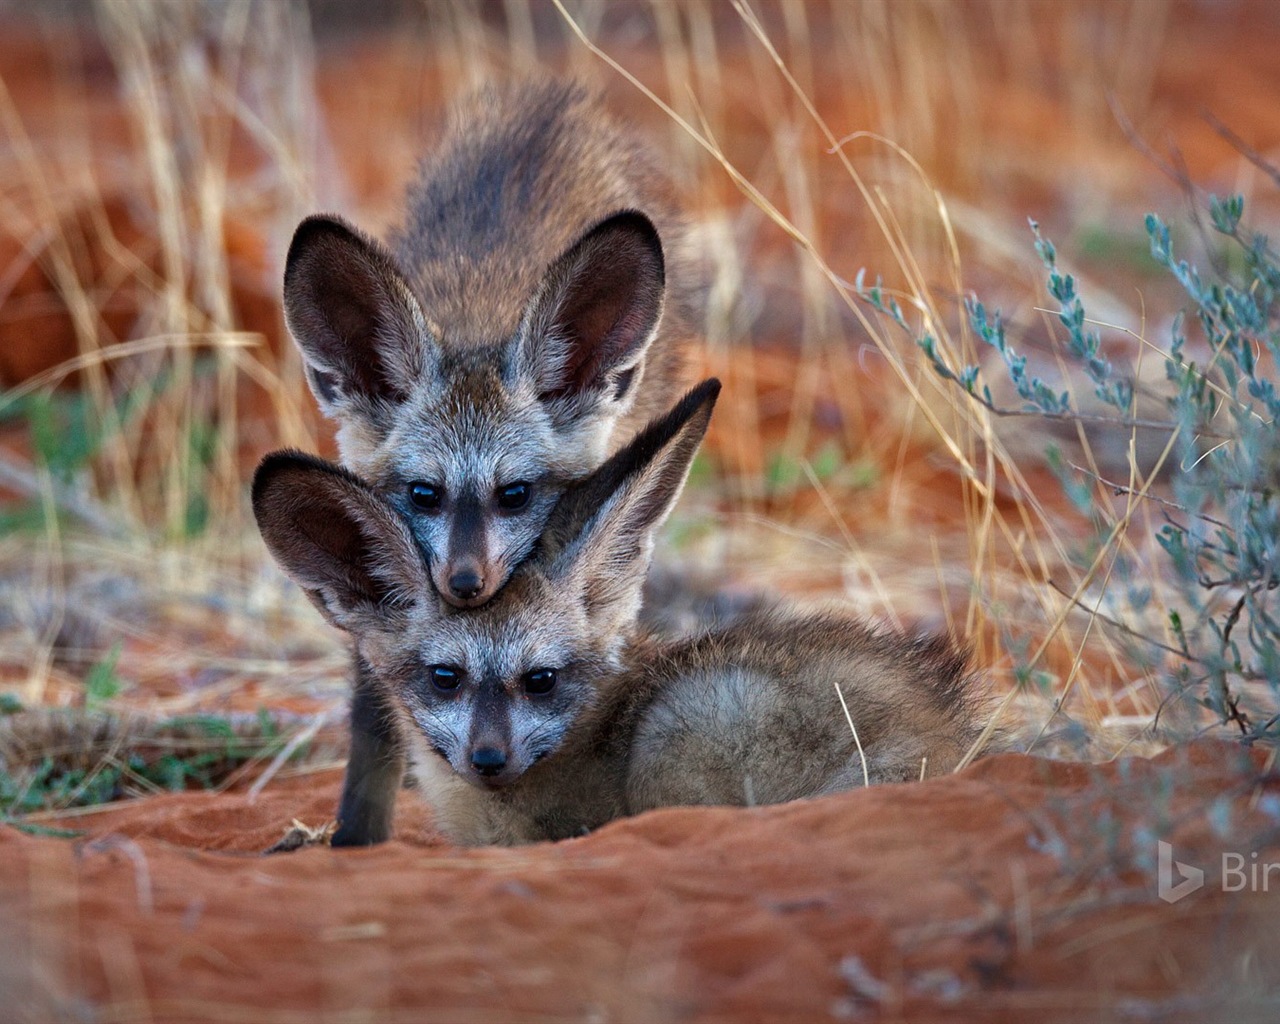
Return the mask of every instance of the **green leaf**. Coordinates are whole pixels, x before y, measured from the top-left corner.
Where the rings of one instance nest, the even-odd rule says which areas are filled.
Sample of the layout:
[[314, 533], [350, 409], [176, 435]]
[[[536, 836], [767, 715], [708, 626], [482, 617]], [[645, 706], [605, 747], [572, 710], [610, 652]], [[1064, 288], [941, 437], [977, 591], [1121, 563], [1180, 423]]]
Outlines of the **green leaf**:
[[115, 671], [122, 648], [122, 641], [117, 641], [109, 653], [90, 668], [84, 680], [86, 692], [86, 706], [93, 708], [116, 697], [124, 686]]
[[839, 445], [834, 442], [827, 442], [814, 456], [811, 461], [811, 467], [815, 476], [820, 480], [826, 480], [836, 473], [840, 468], [844, 461], [843, 453]]

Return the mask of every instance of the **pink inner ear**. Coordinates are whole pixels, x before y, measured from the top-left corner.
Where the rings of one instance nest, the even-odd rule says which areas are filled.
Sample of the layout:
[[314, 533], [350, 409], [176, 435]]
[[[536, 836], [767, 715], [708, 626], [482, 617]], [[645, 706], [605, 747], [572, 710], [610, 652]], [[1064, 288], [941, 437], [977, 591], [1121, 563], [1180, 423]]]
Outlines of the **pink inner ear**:
[[565, 369], [565, 382], [570, 390], [579, 390], [601, 382], [597, 379], [627, 357], [643, 342], [652, 324], [645, 303], [637, 303], [638, 283], [631, 268], [614, 264], [603, 269], [605, 273], [581, 274], [585, 279], [579, 288], [577, 281], [566, 299], [558, 325], [571, 344], [571, 353]]
[[566, 282], [560, 287], [553, 329], [569, 343], [554, 394], [566, 394], [604, 386], [606, 375], [638, 352], [654, 328], [661, 312], [664, 284], [661, 250], [651, 226], [637, 214], [621, 215], [591, 232], [566, 259], [573, 261]]
[[341, 367], [342, 376], [348, 387], [363, 395], [400, 402], [407, 398], [407, 392], [387, 364], [387, 353], [382, 349], [389, 344], [406, 344], [407, 318], [397, 308], [399, 296], [374, 266], [349, 258], [341, 263], [331, 264], [325, 277], [317, 282], [316, 306], [329, 331], [328, 344], [331, 359]]
[[359, 604], [382, 604], [388, 607], [411, 604], [420, 557], [406, 529], [393, 510], [338, 466], [295, 452], [278, 452], [266, 457], [253, 477], [253, 510], [263, 537], [280, 566], [306, 591], [323, 591], [328, 598], [321, 609], [334, 615]]
[[398, 272], [372, 242], [341, 225], [317, 219], [303, 223], [291, 250], [286, 275], [285, 301], [290, 326], [303, 350], [334, 372], [313, 380], [321, 397], [333, 401], [338, 391], [401, 402], [407, 395], [399, 376], [389, 368], [387, 345], [409, 347], [418, 341], [410, 335], [412, 318], [395, 283]]

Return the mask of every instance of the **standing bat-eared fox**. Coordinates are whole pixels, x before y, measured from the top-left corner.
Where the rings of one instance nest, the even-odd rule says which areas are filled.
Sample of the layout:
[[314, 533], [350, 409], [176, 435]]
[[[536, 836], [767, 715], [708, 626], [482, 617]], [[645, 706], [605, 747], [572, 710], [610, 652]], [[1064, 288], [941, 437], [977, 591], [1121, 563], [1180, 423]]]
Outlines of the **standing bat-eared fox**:
[[946, 640], [876, 632], [848, 615], [760, 608], [696, 636], [667, 640], [645, 632], [638, 623], [640, 596], [657, 531], [678, 497], [709, 420], [720, 384], [709, 380], [559, 498], [536, 549], [492, 600], [480, 608], [461, 609], [440, 597], [410, 525], [381, 493], [341, 468], [291, 451], [267, 456], [254, 479], [253, 500], [259, 527], [273, 556], [331, 622], [350, 633], [364, 684], [389, 713], [442, 833], [459, 844], [514, 844], [579, 835], [619, 816], [668, 805], [771, 803], [944, 772], [954, 768], [978, 733], [964, 658]]
[[[537, 82], [479, 92], [459, 104], [408, 193], [406, 219], [383, 245], [332, 216], [311, 216], [298, 227], [287, 255], [283, 297], [287, 324], [303, 355], [306, 376], [322, 411], [336, 421], [340, 460], [403, 517], [427, 557], [429, 577], [442, 599], [461, 609], [489, 602], [533, 549], [557, 500], [569, 482], [587, 475], [670, 403], [682, 386], [681, 353], [696, 289], [673, 193], [655, 158], [611, 119], [591, 93], [576, 84]], [[393, 724], [358, 663], [352, 706], [352, 745], [334, 845], [361, 845], [385, 840], [403, 767]]]

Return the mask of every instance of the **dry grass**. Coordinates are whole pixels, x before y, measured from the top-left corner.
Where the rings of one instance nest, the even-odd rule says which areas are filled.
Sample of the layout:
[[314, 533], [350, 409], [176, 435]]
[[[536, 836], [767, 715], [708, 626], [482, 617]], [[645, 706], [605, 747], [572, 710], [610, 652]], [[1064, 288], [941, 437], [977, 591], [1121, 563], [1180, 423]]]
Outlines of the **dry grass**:
[[[278, 313], [278, 260], [297, 219], [316, 208], [337, 207], [375, 230], [389, 224], [427, 123], [457, 90], [513, 69], [571, 71], [605, 84], [615, 104], [654, 135], [687, 193], [710, 274], [701, 364], [727, 381], [702, 472], [671, 535], [683, 554], [731, 585], [848, 601], [870, 616], [954, 630], [1006, 697], [1000, 714], [1037, 749], [1106, 757], [1140, 742], [1163, 690], [1125, 657], [1117, 630], [1091, 612], [1119, 613], [1107, 590], [1116, 556], [1149, 557], [1151, 505], [1131, 495], [1113, 505], [1108, 538], [1086, 571], [1068, 556], [1083, 532], [1036, 455], [1047, 439], [1032, 420], [1003, 423], [938, 380], [909, 342], [857, 300], [850, 281], [867, 266], [954, 366], [981, 358], [958, 302], [974, 286], [1001, 297], [1015, 321], [1048, 336], [1023, 217], [1106, 224], [1125, 193], [1154, 198], [1153, 174], [1116, 128], [1113, 104], [1136, 124], [1177, 124], [1159, 98], [1159, 77], [1170, 66], [1170, 5], [918, 3], [627, 4], [437, 3], [409, 9], [396, 35], [314, 41], [305, 10], [288, 4], [98, 1], [91, 23], [36, 22], [58, 64], [53, 74], [0, 66], [0, 329], [27, 340], [39, 377], [0, 363], [12, 386], [0, 396], [0, 484], [40, 527], [0, 534], [0, 684], [29, 706], [81, 703], [85, 670], [122, 642], [117, 672], [128, 685], [110, 704], [156, 712], [273, 707], [320, 715], [343, 699], [345, 668], [337, 641], [269, 564], [247, 513], [244, 484], [258, 454], [281, 444], [328, 450]], [[85, 398], [91, 449], [53, 473], [31, 450], [32, 395], [65, 404], [71, 381]], [[1152, 482], [1124, 457], [1128, 439], [1078, 434], [1074, 458], [1140, 493]], [[1118, 346], [1164, 346], [1142, 315], [1142, 294], [1101, 287]], [[74, 419], [53, 422], [64, 448], [82, 442]], [[1016, 672], [1040, 682], [1016, 688]]]

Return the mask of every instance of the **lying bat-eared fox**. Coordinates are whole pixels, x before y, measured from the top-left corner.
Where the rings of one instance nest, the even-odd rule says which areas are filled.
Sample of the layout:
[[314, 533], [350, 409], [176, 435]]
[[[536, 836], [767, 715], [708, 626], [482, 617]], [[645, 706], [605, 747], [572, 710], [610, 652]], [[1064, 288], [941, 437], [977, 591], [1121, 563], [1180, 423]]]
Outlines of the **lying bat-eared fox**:
[[[434, 587], [446, 602], [475, 608], [490, 600], [534, 546], [564, 486], [592, 470], [672, 401], [681, 388], [680, 357], [697, 276], [686, 266], [681, 225], [671, 187], [652, 156], [615, 123], [589, 92], [574, 84], [538, 82], [481, 91], [459, 104], [408, 193], [405, 223], [383, 245], [333, 216], [311, 216], [298, 227], [286, 260], [284, 299], [287, 324], [302, 353], [307, 378], [322, 411], [336, 421], [340, 460], [403, 516], [425, 553]], [[369, 844], [386, 838], [391, 800], [386, 781], [401, 773], [390, 724], [366, 698], [359, 672], [352, 711], [353, 743], [335, 845]]]
[[267, 457], [253, 481], [254, 511], [270, 552], [331, 622], [350, 633], [367, 690], [385, 708], [413, 762], [418, 783], [443, 833], [460, 844], [513, 844], [578, 835], [616, 817], [669, 805], [771, 803], [947, 771], [956, 765], [977, 734], [964, 659], [945, 640], [877, 633], [849, 616], [763, 609], [691, 638], [663, 641], [638, 625], [640, 597], [657, 530], [676, 501], [710, 418], [720, 384], [709, 380], [560, 498], [534, 551], [490, 603], [463, 610], [440, 598], [413, 532], [396, 508], [350, 473], [308, 456], [286, 452]]

